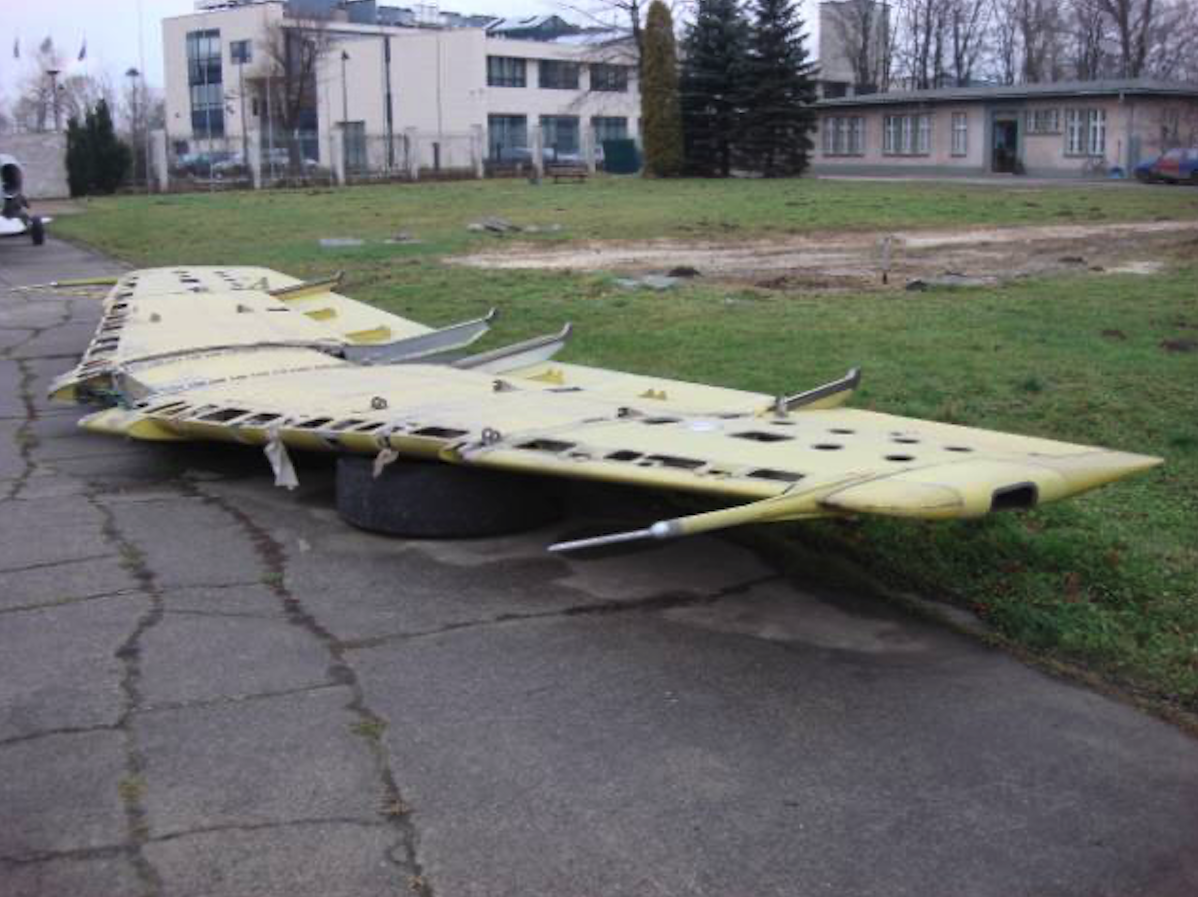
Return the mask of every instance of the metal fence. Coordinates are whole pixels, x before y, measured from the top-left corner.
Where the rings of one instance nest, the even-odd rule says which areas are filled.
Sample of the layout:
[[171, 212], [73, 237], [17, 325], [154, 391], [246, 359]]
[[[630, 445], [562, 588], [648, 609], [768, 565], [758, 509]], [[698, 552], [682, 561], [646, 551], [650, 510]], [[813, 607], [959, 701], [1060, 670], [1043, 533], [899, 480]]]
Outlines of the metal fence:
[[220, 138], [189, 140], [166, 140], [166, 178], [160, 186], [174, 193], [192, 190], [245, 189], [257, 187], [320, 184], [332, 184], [336, 174], [330, 165], [321, 163], [321, 150], [318, 135], [301, 133], [293, 135], [271, 135], [265, 139]]
[[161, 132], [155, 135], [156, 153], [153, 161], [157, 190], [179, 192], [435, 179], [538, 176], [563, 168], [594, 171], [603, 169], [603, 146], [592, 136], [568, 145], [548, 145], [535, 127], [514, 142], [489, 141], [483, 127], [466, 132], [428, 132], [409, 129], [389, 135], [367, 134], [352, 127], [325, 132], [257, 134], [241, 137], [175, 139]]

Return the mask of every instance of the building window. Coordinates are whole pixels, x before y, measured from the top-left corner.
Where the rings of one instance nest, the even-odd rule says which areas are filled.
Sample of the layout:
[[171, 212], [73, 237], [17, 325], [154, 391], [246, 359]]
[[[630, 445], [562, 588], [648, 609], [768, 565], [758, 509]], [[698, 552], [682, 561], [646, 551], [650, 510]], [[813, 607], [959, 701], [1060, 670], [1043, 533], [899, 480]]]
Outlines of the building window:
[[860, 116], [836, 116], [824, 118], [822, 124], [822, 151], [825, 156], [850, 155], [857, 156], [864, 154], [864, 119]]
[[575, 116], [541, 116], [540, 123], [543, 135], [543, 145], [550, 159], [555, 159], [565, 156], [577, 156], [579, 149], [579, 118]]
[[1102, 109], [1067, 109], [1066, 114], [1066, 154], [1073, 156], [1101, 156], [1105, 155], [1106, 111]]
[[594, 132], [596, 144], [601, 146], [604, 141], [611, 140], [626, 139], [628, 132], [628, 120], [624, 117], [609, 117], [597, 116], [592, 118], [592, 127]]
[[628, 66], [594, 63], [590, 65], [590, 82], [591, 90], [601, 92], [628, 92]]
[[560, 89], [577, 90], [579, 86], [579, 77], [580, 67], [578, 63], [555, 60], [540, 60], [538, 64], [539, 68], [539, 87], [543, 89]]
[[864, 118], [859, 116], [849, 117], [848, 153], [851, 155], [864, 155]]
[[523, 161], [528, 155], [527, 117], [523, 115], [488, 115], [488, 138], [489, 158], [493, 161]]
[[1102, 109], [1091, 109], [1088, 116], [1089, 148], [1089, 154], [1095, 156], [1105, 156], [1106, 111]]
[[931, 134], [932, 116], [927, 114], [885, 116], [884, 121], [883, 154], [888, 155], [929, 155], [931, 150]]
[[526, 60], [520, 58], [493, 56], [487, 56], [487, 86], [502, 87], [526, 87]]
[[189, 94], [191, 109], [192, 133], [208, 138], [224, 136], [224, 114], [223, 77], [219, 29], [189, 32], [186, 36]]
[[239, 65], [248, 64], [252, 62], [252, 42], [248, 40], [230, 41], [230, 60], [232, 64]]
[[1028, 110], [1025, 115], [1025, 129], [1027, 134], [1055, 134], [1060, 133], [1060, 109], [1047, 109]]
[[952, 129], [951, 152], [953, 156], [965, 156], [968, 152], [968, 114], [964, 112], [953, 112], [951, 121]]
[[192, 130], [194, 135], [207, 138], [223, 137], [225, 132], [224, 117], [225, 112], [222, 83], [193, 85], [189, 89]]

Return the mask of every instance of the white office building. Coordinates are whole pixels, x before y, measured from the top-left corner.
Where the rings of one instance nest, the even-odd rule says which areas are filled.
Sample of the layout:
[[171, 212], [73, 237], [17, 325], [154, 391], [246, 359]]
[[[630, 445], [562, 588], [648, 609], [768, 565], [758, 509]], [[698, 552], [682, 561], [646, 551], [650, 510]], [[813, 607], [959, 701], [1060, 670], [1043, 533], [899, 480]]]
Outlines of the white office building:
[[168, 141], [174, 157], [216, 153], [299, 160], [305, 165], [332, 168], [342, 159], [350, 172], [411, 168], [450, 169], [528, 160], [539, 144], [544, 158], [584, 159], [602, 140], [639, 136], [639, 101], [634, 48], [625, 34], [577, 28], [554, 16], [509, 20], [441, 12], [429, 7], [407, 9], [380, 6], [371, 0], [200, 0], [194, 13], [163, 20]]

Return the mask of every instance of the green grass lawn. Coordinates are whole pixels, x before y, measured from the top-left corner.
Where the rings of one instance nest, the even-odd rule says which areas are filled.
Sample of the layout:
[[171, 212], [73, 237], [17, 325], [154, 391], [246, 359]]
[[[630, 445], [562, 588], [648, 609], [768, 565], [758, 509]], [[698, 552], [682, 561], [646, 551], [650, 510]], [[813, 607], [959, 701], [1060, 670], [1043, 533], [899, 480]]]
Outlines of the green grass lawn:
[[[501, 238], [470, 233], [464, 225], [483, 215], [502, 215], [520, 224], [563, 225], [540, 240], [672, 237], [733, 239], [824, 230], [1198, 218], [1198, 190], [1125, 187], [993, 187], [948, 184], [808, 181], [649, 181], [600, 178], [584, 185], [534, 186], [512, 181], [97, 200], [81, 215], [58, 219], [55, 229], [141, 266], [163, 264], [260, 264], [305, 277], [345, 268], [347, 294], [436, 325], [501, 306], [505, 313], [493, 341], [515, 340], [574, 321], [579, 330], [563, 359], [776, 393], [813, 386], [861, 363], [866, 375], [856, 406], [1161, 455], [1167, 465], [1147, 475], [1044, 509], [972, 522], [931, 524], [868, 519], [787, 527], [784, 537], [818, 552], [849, 558], [883, 581], [971, 606], [1007, 638], [1046, 658], [1078, 663], [1143, 694], [1198, 712], [1198, 353], [1162, 349], [1165, 340], [1198, 340], [1198, 245], [1178, 245], [1166, 272], [1150, 276], [1087, 273], [955, 291], [832, 293], [739, 289], [697, 279], [667, 293], [625, 292], [604, 275], [477, 270], [442, 265], [444, 254], [503, 245]], [[403, 229], [424, 242], [329, 251], [316, 247], [324, 236], [385, 237]]]

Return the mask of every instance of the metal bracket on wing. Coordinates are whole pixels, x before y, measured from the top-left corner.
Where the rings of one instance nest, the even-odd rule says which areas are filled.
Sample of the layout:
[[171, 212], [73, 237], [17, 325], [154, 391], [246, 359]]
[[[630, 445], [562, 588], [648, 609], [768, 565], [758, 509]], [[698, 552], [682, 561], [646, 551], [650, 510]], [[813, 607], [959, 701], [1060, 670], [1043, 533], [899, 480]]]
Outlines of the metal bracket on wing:
[[330, 292], [338, 288], [341, 284], [344, 277], [344, 271], [337, 271], [331, 277], [301, 282], [293, 285], [276, 288], [268, 291], [269, 296], [285, 301], [291, 299], [296, 299], [315, 294]]
[[452, 366], [456, 368], [478, 370], [491, 373], [502, 373], [548, 360], [564, 347], [572, 332], [572, 324], [567, 322], [559, 332], [534, 338], [454, 361]]
[[456, 324], [448, 327], [387, 343], [364, 346], [345, 345], [342, 355], [346, 360], [363, 365], [372, 365], [434, 361], [434, 356], [467, 347], [487, 333], [498, 314], [497, 309], [491, 309], [484, 317]]
[[861, 379], [861, 369], [855, 366], [843, 377], [820, 386], [791, 396], [778, 396], [769, 410], [779, 415], [783, 415], [801, 408], [829, 408], [838, 406], [847, 400], [858, 386]]

